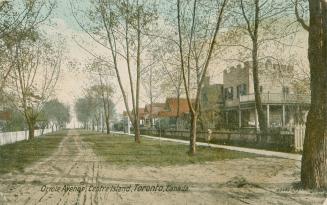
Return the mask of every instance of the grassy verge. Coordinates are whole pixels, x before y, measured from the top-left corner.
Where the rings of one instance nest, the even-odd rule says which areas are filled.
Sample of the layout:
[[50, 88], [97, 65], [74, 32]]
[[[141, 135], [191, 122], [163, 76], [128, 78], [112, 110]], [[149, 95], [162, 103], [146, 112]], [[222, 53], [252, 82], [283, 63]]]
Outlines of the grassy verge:
[[30, 141], [21, 141], [16, 143], [4, 145], [0, 146], [0, 174], [16, 171], [22, 171], [28, 165], [41, 159], [41, 158], [50, 156], [52, 153], [58, 146], [62, 138], [66, 135], [67, 131], [61, 131], [59, 132], [53, 133], [42, 137], [36, 138]]
[[[259, 149], [272, 151], [288, 153], [303, 153], [301, 152], [295, 152], [293, 147], [287, 146], [289, 145], [273, 144], [262, 144], [255, 142], [236, 141], [222, 140], [213, 139], [209, 142], [213, 144], [224, 145], [233, 146], [249, 148]], [[188, 137], [178, 136], [161, 136], [165, 138], [176, 139], [185, 140], [189, 141], [189, 139]], [[197, 140], [197, 142], [206, 142], [206, 140], [202, 138], [198, 137]], [[150, 135], [154, 137], [160, 137], [157, 135]]]
[[258, 155], [221, 149], [202, 147], [198, 146], [197, 153], [195, 156], [187, 156], [188, 146], [186, 145], [170, 142], [160, 142], [157, 140], [153, 140], [142, 138], [141, 144], [135, 144], [133, 137], [122, 135], [110, 135], [112, 136], [98, 134], [98, 135], [83, 136], [82, 139], [90, 144], [97, 155], [101, 156], [104, 160], [110, 163], [123, 166], [133, 165], [140, 166], [162, 166], [175, 165], [199, 163], [203, 163], [209, 161], [213, 161], [230, 159], [257, 157]]

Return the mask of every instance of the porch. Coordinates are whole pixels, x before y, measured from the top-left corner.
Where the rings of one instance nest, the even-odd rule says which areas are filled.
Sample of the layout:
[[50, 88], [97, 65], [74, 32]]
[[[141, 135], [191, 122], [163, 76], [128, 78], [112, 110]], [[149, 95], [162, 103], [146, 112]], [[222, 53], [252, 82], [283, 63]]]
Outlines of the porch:
[[[310, 106], [303, 104], [291, 104], [285, 103], [283, 104], [264, 104], [263, 106], [264, 114], [266, 118], [267, 128], [286, 127], [290, 127], [296, 124], [304, 124], [306, 120], [306, 117]], [[241, 103], [239, 107], [233, 108], [225, 109], [225, 121], [228, 128], [236, 129], [239, 128], [254, 128], [259, 129], [259, 124], [257, 111], [254, 103], [247, 103], [242, 105]]]

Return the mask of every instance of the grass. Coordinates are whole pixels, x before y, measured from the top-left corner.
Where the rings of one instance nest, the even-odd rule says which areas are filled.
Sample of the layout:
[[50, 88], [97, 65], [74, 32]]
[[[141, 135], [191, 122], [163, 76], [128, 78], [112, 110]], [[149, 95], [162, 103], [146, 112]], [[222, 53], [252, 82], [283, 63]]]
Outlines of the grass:
[[31, 164], [41, 159], [42, 158], [50, 156], [53, 152], [58, 146], [61, 140], [67, 133], [67, 131], [61, 131], [56, 133], [48, 134], [43, 137], [36, 138], [32, 140], [26, 141], [22, 141], [11, 144], [8, 144], [0, 146], [0, 174], [16, 171], [23, 171], [26, 166]]
[[[261, 144], [254, 141], [252, 142], [239, 141], [223, 140], [221, 140], [213, 139], [209, 142], [213, 144], [224, 145], [233, 146], [249, 148], [259, 149], [272, 151], [288, 153], [298, 153], [302, 154], [302, 152], [296, 152], [293, 147], [287, 146], [289, 145], [277, 144]], [[175, 139], [186, 140], [188, 141], [189, 139], [188, 137], [180, 136], [161, 136], [165, 138]], [[198, 137], [197, 140], [199, 142], [206, 142], [206, 139]], [[150, 135], [154, 137], [160, 137], [157, 135]]]
[[101, 156], [104, 160], [112, 164], [123, 166], [135, 165], [136, 166], [158, 166], [181, 165], [198, 163], [202, 163], [210, 161], [256, 157], [258, 155], [222, 149], [202, 147], [200, 146], [197, 147], [197, 153], [194, 157], [187, 154], [188, 149], [187, 145], [170, 142], [159, 142], [159, 140], [153, 140], [142, 138], [141, 144], [135, 144], [133, 137], [124, 135], [103, 135], [99, 134], [97, 135], [90, 135], [88, 136], [84, 135], [82, 139], [90, 144], [97, 155]]

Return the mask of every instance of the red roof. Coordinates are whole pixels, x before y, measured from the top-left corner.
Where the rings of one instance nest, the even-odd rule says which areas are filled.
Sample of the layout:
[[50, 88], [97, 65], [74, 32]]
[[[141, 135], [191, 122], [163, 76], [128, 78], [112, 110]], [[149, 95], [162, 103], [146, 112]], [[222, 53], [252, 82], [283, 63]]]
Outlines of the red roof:
[[159, 112], [164, 111], [166, 104], [164, 103], [153, 103], [152, 106], [152, 112], [151, 109], [151, 104], [147, 104], [145, 107], [145, 113], [149, 115], [151, 115], [155, 117], [158, 116]]
[[[166, 101], [165, 111], [163, 111], [159, 112], [159, 116], [164, 117], [177, 117], [178, 103], [178, 102], [177, 98], [167, 98]], [[178, 116], [182, 116], [184, 114], [182, 113], [187, 113], [190, 111], [189, 108], [188, 104], [187, 99], [183, 98], [180, 98], [179, 101], [179, 111]]]

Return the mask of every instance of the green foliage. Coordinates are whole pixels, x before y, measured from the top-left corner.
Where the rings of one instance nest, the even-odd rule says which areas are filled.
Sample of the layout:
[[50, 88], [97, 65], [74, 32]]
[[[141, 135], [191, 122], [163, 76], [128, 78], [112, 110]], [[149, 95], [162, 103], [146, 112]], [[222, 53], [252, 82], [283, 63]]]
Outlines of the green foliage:
[[80, 122], [84, 123], [85, 126], [86, 124], [91, 118], [92, 112], [93, 107], [94, 109], [92, 102], [89, 98], [84, 97], [77, 99], [77, 100], [75, 104], [75, 112], [77, 116], [77, 120]]
[[65, 127], [66, 123], [69, 123], [70, 121], [70, 112], [69, 107], [60, 102], [56, 99], [46, 102], [43, 108], [42, 114], [39, 119], [41, 119], [38, 121], [46, 120], [55, 124], [60, 127]]

